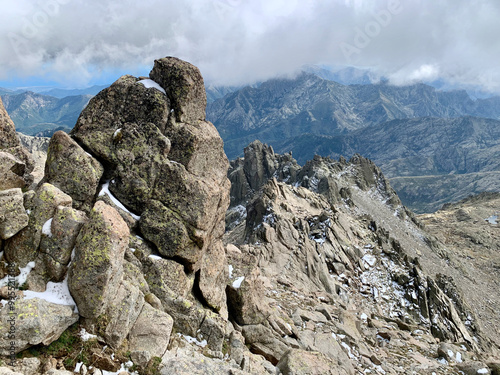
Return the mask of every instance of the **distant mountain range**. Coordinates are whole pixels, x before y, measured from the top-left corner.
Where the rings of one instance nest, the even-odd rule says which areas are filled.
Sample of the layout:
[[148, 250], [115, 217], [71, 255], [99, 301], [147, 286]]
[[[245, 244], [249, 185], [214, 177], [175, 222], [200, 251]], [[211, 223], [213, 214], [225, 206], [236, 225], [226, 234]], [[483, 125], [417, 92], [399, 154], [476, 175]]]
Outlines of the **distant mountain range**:
[[349, 157], [357, 153], [374, 160], [389, 178], [405, 204], [418, 212], [428, 212], [438, 209], [442, 204], [484, 191], [500, 191], [500, 97], [473, 100], [465, 90], [441, 91], [424, 84], [399, 87], [385, 83], [345, 85], [322, 78], [316, 74], [304, 73], [293, 79], [275, 79], [263, 83], [258, 87], [247, 87], [228, 94], [208, 105], [207, 118], [215, 124], [224, 139], [226, 152], [230, 160], [242, 155], [243, 147], [256, 139], [271, 145], [280, 153], [291, 151], [300, 164], [316, 155], [337, 157], [342, 156]]
[[92, 96], [86, 95], [69, 96], [61, 99], [28, 91], [20, 94], [12, 94], [2, 95], [3, 102], [6, 109], [16, 126], [17, 131], [29, 135], [37, 135], [50, 136], [55, 130], [63, 130], [68, 131], [72, 129], [80, 113], [87, 104]]

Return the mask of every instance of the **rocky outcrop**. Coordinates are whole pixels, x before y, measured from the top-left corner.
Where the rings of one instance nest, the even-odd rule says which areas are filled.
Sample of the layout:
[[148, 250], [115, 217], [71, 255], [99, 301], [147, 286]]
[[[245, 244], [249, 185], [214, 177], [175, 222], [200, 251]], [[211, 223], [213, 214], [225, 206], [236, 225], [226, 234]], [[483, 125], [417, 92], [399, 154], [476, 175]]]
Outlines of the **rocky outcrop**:
[[[0, 354], [6, 356], [10, 354], [12, 335], [9, 339], [9, 330], [12, 326], [12, 321], [18, 324], [14, 324], [15, 349], [16, 353], [21, 351], [33, 345], [41, 344], [48, 345], [59, 338], [59, 337], [69, 326], [78, 321], [78, 314], [74, 312], [74, 306], [70, 306], [53, 303], [38, 298], [19, 300], [15, 302], [14, 309], [4, 308], [0, 311]], [[14, 314], [10, 313], [14, 310]]]
[[0, 238], [3, 240], [7, 240], [16, 234], [28, 225], [28, 216], [24, 208], [23, 194], [20, 188], [5, 190], [0, 191]]
[[16, 134], [15, 126], [4, 107], [3, 103], [0, 97], [0, 149], [12, 148], [20, 145], [20, 142]]
[[69, 277], [68, 284], [78, 306], [80, 315], [86, 318], [98, 318], [106, 309], [111, 299], [117, 292], [123, 271], [123, 261], [126, 248], [128, 248], [129, 230], [126, 224], [116, 211], [102, 202], [97, 202], [89, 216], [89, 220], [83, 227], [76, 241], [75, 250], [75, 258], [69, 271]]
[[92, 204], [95, 197], [97, 188], [103, 173], [103, 168], [97, 160], [87, 153], [73, 140], [65, 132], [59, 131], [52, 136], [47, 153], [47, 158], [45, 166], [44, 181], [48, 182], [57, 187], [72, 197], [74, 208], [88, 212], [92, 208]]
[[33, 180], [31, 173], [34, 167], [33, 161], [29, 153], [21, 144], [15, 130], [15, 126], [4, 107], [0, 98], [0, 190], [15, 188], [23, 188], [30, 185]]

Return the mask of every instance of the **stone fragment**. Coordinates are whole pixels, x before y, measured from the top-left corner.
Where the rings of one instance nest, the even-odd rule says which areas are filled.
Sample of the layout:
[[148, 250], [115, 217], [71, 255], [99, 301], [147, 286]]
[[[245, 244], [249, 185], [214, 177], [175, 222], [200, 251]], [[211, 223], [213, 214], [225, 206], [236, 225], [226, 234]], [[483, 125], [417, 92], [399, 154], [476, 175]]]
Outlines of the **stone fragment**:
[[24, 178], [26, 167], [25, 163], [10, 153], [2, 151], [0, 151], [0, 190], [10, 189], [17, 188], [23, 188], [26, 186], [26, 182]]
[[197, 123], [197, 121], [204, 120], [207, 101], [203, 78], [198, 68], [189, 63], [174, 57], [166, 57], [155, 61], [154, 66], [150, 74], [150, 78], [164, 88], [170, 100], [177, 122]]
[[72, 252], [75, 246], [76, 239], [82, 227], [87, 220], [87, 216], [82, 212], [69, 207], [59, 206], [56, 210], [50, 225], [50, 235], [46, 235], [42, 234], [40, 245], [40, 254], [47, 272], [47, 276], [51, 281], [58, 282], [62, 281], [66, 273], [68, 265], [70, 261]]
[[129, 229], [116, 210], [102, 202], [98, 201], [90, 213], [89, 220], [83, 227], [76, 241], [75, 250], [75, 257], [69, 271], [69, 288], [79, 308], [80, 315], [86, 318], [96, 318], [105, 311], [115, 295], [121, 280], [123, 269], [124, 253], [128, 247], [129, 237]]
[[54, 186], [47, 183], [45, 183], [38, 187], [29, 204], [25, 204], [25, 208], [32, 210], [29, 216], [28, 226], [7, 241], [5, 247], [5, 255], [8, 261], [17, 263], [18, 266], [23, 267], [29, 262], [34, 260], [40, 244], [44, 225], [48, 224], [48, 220], [53, 218], [56, 210], [59, 206], [71, 207], [72, 201], [71, 197], [64, 193]]
[[0, 191], [0, 238], [4, 240], [11, 238], [13, 236], [28, 225], [29, 219], [24, 207], [24, 203], [23, 194], [20, 188], [6, 190]]
[[[15, 313], [15, 342], [16, 340], [15, 352], [18, 353], [31, 346], [40, 344], [47, 345], [58, 339], [63, 332], [70, 326], [79, 320], [79, 316], [74, 311], [74, 306], [61, 305], [49, 302], [39, 298], [21, 299], [15, 301], [14, 309]], [[0, 312], [0, 354], [5, 356], [9, 355], [10, 341], [8, 333], [11, 326], [10, 320], [11, 316], [9, 308], [2, 308]]]
[[129, 334], [129, 348], [131, 352], [147, 352], [150, 358], [153, 357], [162, 357], [167, 349], [169, 343], [173, 325], [173, 319], [167, 314], [152, 307], [148, 304], [145, 304], [139, 316]]
[[276, 366], [283, 375], [345, 375], [350, 374], [341, 366], [340, 366], [320, 352], [312, 352], [296, 349], [294, 349], [287, 352], [282, 358]]
[[47, 156], [44, 181], [48, 182], [57, 187], [73, 198], [73, 204], [75, 208], [88, 211], [92, 208], [94, 198], [96, 194], [96, 190], [103, 172], [103, 168], [99, 162], [89, 154], [84, 151], [80, 146], [63, 131], [59, 131], [54, 133], [50, 141]]

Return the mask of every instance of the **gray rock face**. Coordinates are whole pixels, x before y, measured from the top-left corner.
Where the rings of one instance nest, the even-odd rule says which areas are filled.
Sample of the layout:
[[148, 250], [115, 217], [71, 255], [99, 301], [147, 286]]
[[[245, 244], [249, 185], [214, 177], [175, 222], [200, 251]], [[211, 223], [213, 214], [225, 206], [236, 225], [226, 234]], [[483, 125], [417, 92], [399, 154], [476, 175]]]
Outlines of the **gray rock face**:
[[5, 254], [8, 261], [12, 262], [16, 262], [19, 266], [23, 267], [29, 262], [35, 259], [41, 240], [43, 227], [49, 219], [53, 218], [56, 210], [59, 206], [71, 207], [72, 201], [71, 197], [67, 195], [51, 184], [45, 183], [38, 187], [31, 202], [26, 208], [31, 209], [28, 226], [22, 230], [15, 236], [9, 239], [5, 245]]
[[199, 120], [201, 121], [205, 119], [205, 110], [207, 103], [206, 94], [203, 79], [198, 69], [192, 65], [175, 57], [167, 57], [155, 61], [154, 67], [150, 74], [150, 78], [154, 81], [158, 82], [165, 90], [171, 102], [176, 118], [176, 122], [194, 123]]
[[290, 350], [285, 354], [277, 365], [277, 367], [283, 375], [294, 375], [298, 374], [309, 375], [345, 375], [353, 373], [348, 371], [340, 364], [335, 362], [319, 352], [315, 352], [300, 350]]
[[129, 229], [124, 221], [114, 209], [99, 201], [95, 205], [89, 216], [89, 220], [82, 229], [76, 241], [75, 250], [75, 258], [70, 268], [68, 284], [72, 295], [75, 299], [81, 316], [88, 318], [97, 318], [105, 311], [113, 297], [117, 292], [123, 270], [124, 252], [128, 248], [129, 234]]
[[145, 304], [144, 307], [129, 334], [129, 347], [132, 352], [148, 352], [150, 357], [162, 357], [165, 353], [169, 343], [173, 325], [173, 319], [167, 314], [152, 307], [148, 304]]
[[[48, 345], [52, 342], [58, 339], [61, 334], [70, 326], [77, 321], [79, 317], [74, 311], [74, 306], [68, 306], [51, 303], [38, 298], [26, 300], [17, 300], [15, 303], [16, 320], [15, 329], [16, 353], [17, 353], [33, 345], [41, 344]], [[10, 340], [8, 337], [8, 332], [10, 325], [9, 320], [10, 316], [9, 312], [10, 308], [3, 308], [0, 312], [0, 319], [1, 323], [0, 332], [0, 353], [3, 355], [9, 355]]]
[[45, 174], [44, 181], [48, 182], [57, 187], [73, 198], [73, 204], [74, 208], [83, 210], [88, 212], [92, 207], [98, 185], [103, 172], [103, 168], [98, 161], [85, 152], [81, 147], [64, 132], [58, 131], [52, 137], [49, 144], [47, 155], [47, 160], [45, 166]]
[[0, 238], [4, 240], [11, 238], [13, 236], [28, 225], [29, 218], [24, 207], [23, 194], [20, 188], [12, 189], [0, 191]]
[[16, 134], [15, 127], [3, 104], [1, 97], [0, 99], [0, 150], [7, 148], [16, 147], [20, 145], [20, 142]]
[[0, 189], [24, 188], [26, 186], [26, 182], [24, 178], [26, 167], [25, 163], [11, 154], [7, 152], [0, 151]]
[[87, 149], [109, 165], [110, 191], [129, 209], [143, 215], [139, 223], [142, 233], [157, 246], [159, 253], [167, 257], [174, 257], [194, 271], [199, 270], [202, 257], [209, 247], [216, 245], [223, 233], [218, 225], [223, 218], [228, 204], [229, 183], [226, 177], [228, 162], [223, 152], [222, 141], [212, 124], [202, 121], [204, 116], [196, 114], [205, 109], [203, 82], [196, 68], [177, 59], [158, 59], [151, 76], [167, 90], [167, 96], [155, 88], [146, 88], [137, 78], [125, 76], [93, 98], [80, 117], [71, 135]]
[[39, 254], [44, 264], [48, 279], [55, 282], [62, 281], [66, 273], [71, 257], [72, 251], [75, 247], [76, 239], [82, 227], [87, 221], [87, 216], [82, 212], [69, 207], [59, 206], [56, 210], [53, 218], [50, 224], [50, 235], [42, 235], [40, 245]]

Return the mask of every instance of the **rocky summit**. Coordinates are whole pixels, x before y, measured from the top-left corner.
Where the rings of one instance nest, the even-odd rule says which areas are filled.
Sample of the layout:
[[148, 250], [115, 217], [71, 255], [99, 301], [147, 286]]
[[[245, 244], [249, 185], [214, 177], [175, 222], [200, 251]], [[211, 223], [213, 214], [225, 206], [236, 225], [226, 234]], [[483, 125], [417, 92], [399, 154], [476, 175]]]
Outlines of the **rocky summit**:
[[[440, 211], [433, 217], [417, 217], [405, 207], [376, 164], [356, 154], [350, 160], [316, 157], [301, 167], [290, 154], [276, 154], [272, 148], [256, 140], [245, 148], [243, 157], [228, 163], [218, 131], [205, 119], [206, 95], [201, 74], [194, 65], [169, 56], [156, 61], [149, 77], [124, 76], [92, 98], [70, 133], [56, 132], [49, 141], [43, 175], [33, 179], [31, 153], [22, 145], [6, 112], [0, 111], [2, 185], [0, 189], [0, 229], [1, 265], [0, 354], [4, 356], [1, 374], [259, 374], [309, 375], [318, 374], [500, 374], [500, 358], [497, 233], [498, 200], [488, 198], [478, 211], [470, 201]], [[22, 144], [40, 153], [42, 140], [24, 139]]]

